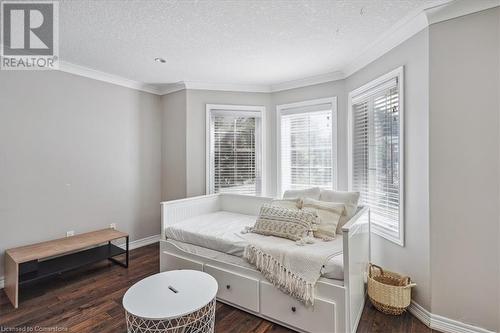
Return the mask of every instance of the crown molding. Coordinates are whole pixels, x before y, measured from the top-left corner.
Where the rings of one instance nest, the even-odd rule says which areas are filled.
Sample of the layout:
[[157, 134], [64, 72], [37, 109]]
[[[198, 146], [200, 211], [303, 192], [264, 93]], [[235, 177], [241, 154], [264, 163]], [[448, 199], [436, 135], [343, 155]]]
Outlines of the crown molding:
[[380, 57], [424, 29], [433, 24], [470, 14], [499, 6], [500, 6], [500, 0], [483, 0], [479, 1], [457, 0], [442, 0], [441, 2], [431, 7], [421, 7], [398, 22], [388, 31], [382, 35], [373, 42], [353, 61], [342, 68], [343, 73], [348, 77]]
[[500, 6], [500, 0], [483, 0], [479, 1], [459, 0], [442, 0], [432, 7], [422, 7], [414, 11], [398, 22], [388, 31], [367, 46], [359, 56], [339, 70], [300, 79], [272, 84], [240, 84], [187, 81], [165, 84], [148, 84], [128, 79], [122, 77], [63, 61], [59, 61], [59, 70], [65, 72], [90, 78], [158, 95], [164, 95], [186, 89], [243, 92], [250, 92], [271, 93], [319, 84], [344, 79], [352, 75], [430, 25], [473, 13]]
[[163, 95], [184, 89], [197, 90], [206, 90], [223, 91], [242, 92], [269, 93], [292, 89], [344, 79], [345, 77], [344, 73], [340, 71], [337, 71], [328, 73], [280, 83], [268, 85], [248, 84], [217, 83], [188, 81], [183, 81], [173, 84], [165, 85], [165, 88], [160, 90]]
[[186, 86], [184, 82], [181, 81], [179, 82], [168, 84], [158, 84], [157, 86], [160, 93], [158, 94], [163, 95], [164, 95], [187, 89], [186, 88]]
[[459, 17], [489, 9], [500, 6], [500, 0], [486, 0], [476, 1], [458, 0], [454, 0], [446, 6], [439, 6], [427, 9], [425, 12], [428, 21], [428, 25], [430, 25]]
[[419, 32], [428, 27], [429, 23], [428, 22], [426, 11], [438, 7], [445, 7], [450, 4], [453, 0], [444, 0], [432, 7], [422, 7], [417, 9], [396, 23], [393, 27], [371, 43], [353, 61], [342, 68], [347, 78], [348, 77], [366, 66]]
[[271, 85], [269, 88], [270, 92], [275, 92], [308, 86], [329, 82], [334, 81], [345, 79], [346, 75], [341, 71], [335, 71], [327, 73], [295, 80], [288, 81]]
[[184, 81], [186, 89], [199, 90], [208, 90], [227, 91], [246, 92], [267, 93], [271, 92], [269, 85], [249, 84], [242, 84], [220, 83], [199, 82], [193, 81]]
[[361, 52], [359, 56], [342, 68], [347, 78], [348, 77], [382, 56], [414, 35], [428, 26], [425, 14], [421, 12], [414, 14], [410, 17], [398, 22], [395, 26], [371, 43]]
[[128, 79], [118, 76], [75, 64], [60, 60], [59, 63], [59, 71], [68, 73], [93, 79], [117, 85], [129, 88], [154, 94], [160, 95], [161, 93], [157, 86], [136, 81]]

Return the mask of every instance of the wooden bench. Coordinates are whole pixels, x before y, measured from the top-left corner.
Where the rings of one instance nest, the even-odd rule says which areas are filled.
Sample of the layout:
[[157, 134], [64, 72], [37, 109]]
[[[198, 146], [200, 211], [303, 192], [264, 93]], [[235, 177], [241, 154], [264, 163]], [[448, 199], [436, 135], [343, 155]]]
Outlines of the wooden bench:
[[[20, 286], [102, 260], [108, 259], [124, 267], [128, 267], [129, 255], [129, 234], [112, 229], [104, 229], [91, 232], [45, 242], [24, 246], [6, 250], [5, 257], [5, 292], [15, 308], [18, 308]], [[126, 238], [126, 250], [111, 243], [112, 241], [121, 238]], [[123, 254], [127, 255], [124, 262], [119, 261], [112, 257]]]

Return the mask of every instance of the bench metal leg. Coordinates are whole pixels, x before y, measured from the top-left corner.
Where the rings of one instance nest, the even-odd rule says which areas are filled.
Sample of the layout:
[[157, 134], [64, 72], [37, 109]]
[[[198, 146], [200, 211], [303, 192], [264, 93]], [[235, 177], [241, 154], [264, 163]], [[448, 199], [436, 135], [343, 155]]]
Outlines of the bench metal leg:
[[[126, 258], [125, 257], [125, 262], [120, 261], [112, 257], [110, 257], [107, 259], [113, 262], [125, 268], [128, 268], [129, 262], [129, 236], [126, 236], [126, 250], [125, 254]], [[109, 240], [108, 245], [112, 244], [111, 243]]]

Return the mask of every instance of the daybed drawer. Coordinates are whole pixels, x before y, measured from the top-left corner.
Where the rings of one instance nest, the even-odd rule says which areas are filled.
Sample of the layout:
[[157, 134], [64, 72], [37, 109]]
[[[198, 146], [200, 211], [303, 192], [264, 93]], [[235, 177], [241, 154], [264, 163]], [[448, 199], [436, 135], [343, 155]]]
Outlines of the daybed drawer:
[[189, 259], [174, 255], [166, 252], [162, 252], [161, 255], [162, 256], [161, 261], [161, 268], [160, 266], [161, 271], [166, 271], [184, 269], [196, 270], [203, 271], [203, 263]]
[[260, 295], [261, 301], [261, 313], [266, 316], [270, 317], [309, 332], [335, 332], [335, 304], [330, 302], [316, 299], [313, 307], [306, 307], [300, 302], [288, 295], [282, 292], [272, 285], [266, 282], [261, 282], [261, 291]]
[[214, 267], [209, 265], [204, 265], [204, 271], [213, 276], [217, 281], [219, 286], [217, 296], [221, 299], [232, 303], [253, 311], [258, 313], [259, 309], [259, 281], [248, 277]]

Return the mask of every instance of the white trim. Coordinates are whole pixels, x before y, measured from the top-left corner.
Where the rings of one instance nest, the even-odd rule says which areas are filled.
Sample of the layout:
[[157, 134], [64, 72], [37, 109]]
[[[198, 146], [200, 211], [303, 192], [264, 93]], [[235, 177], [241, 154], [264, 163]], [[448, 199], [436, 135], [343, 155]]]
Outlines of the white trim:
[[183, 81], [184, 85], [185, 85], [186, 89], [199, 90], [205, 90], [226, 91], [249, 92], [258, 92], [267, 93], [271, 92], [270, 86], [263, 84], [243, 84], [221, 83], [202, 82], [188, 81]]
[[391, 71], [378, 77], [364, 85], [356, 89], [351, 91], [349, 94], [349, 98], [352, 99], [352, 98], [362, 94], [369, 90], [370, 90], [391, 79], [399, 76], [402, 82], [403, 76], [403, 66], [401, 66]]
[[347, 131], [348, 143], [347, 159], [348, 169], [348, 189], [352, 191], [352, 151], [353, 147], [352, 138], [352, 129], [353, 127], [352, 112], [353, 99], [362, 94], [394, 78], [398, 78], [399, 101], [400, 111], [399, 109], [400, 135], [399, 139], [400, 153], [399, 167], [400, 179], [400, 184], [399, 193], [400, 197], [399, 214], [399, 222], [398, 235], [389, 232], [382, 226], [375, 223], [371, 223], [371, 232], [399, 245], [404, 247], [405, 241], [405, 190], [405, 114], [404, 87], [404, 67], [400, 66], [394, 70], [381, 76], [358, 88], [352, 91], [348, 95], [348, 107], [347, 111], [348, 117], [348, 127]]
[[205, 123], [205, 132], [206, 136], [205, 139], [206, 147], [205, 151], [206, 155], [205, 162], [205, 189], [207, 196], [211, 191], [211, 158], [210, 153], [211, 141], [210, 126], [211, 128], [210, 117], [210, 113], [214, 110], [218, 110], [222, 111], [226, 110], [235, 111], [245, 111], [260, 113], [261, 124], [260, 128], [261, 136], [261, 158], [260, 156], [261, 164], [261, 192], [258, 196], [265, 196], [267, 192], [266, 185], [267, 187], [267, 160], [266, 151], [267, 139], [266, 135], [267, 127], [267, 114], [265, 106], [247, 105], [216, 104], [206, 104]]
[[408, 307], [408, 311], [423, 323], [427, 326], [430, 327], [431, 319], [431, 313], [420, 305], [414, 301], [412, 299], [410, 306]]
[[343, 72], [345, 73], [346, 77], [350, 76], [367, 65], [380, 57], [427, 27], [428, 23], [426, 11], [438, 7], [445, 6], [454, 0], [441, 0], [440, 3], [431, 7], [421, 7], [413, 11], [400, 20], [387, 31], [372, 42], [362, 51], [358, 57], [342, 68]]
[[439, 331], [445, 333], [495, 333], [486, 329], [464, 323], [438, 315], [432, 314], [431, 317], [431, 328]]
[[333, 185], [333, 189], [338, 188], [338, 154], [339, 150], [338, 129], [338, 114], [337, 95], [332, 97], [322, 98], [286, 104], [276, 105], [276, 162], [276, 175], [277, 193], [278, 197], [282, 197], [283, 191], [281, 181], [281, 115], [283, 110], [322, 104], [332, 104], [332, 133], [332, 145], [336, 146], [335, 152], [332, 156], [333, 161], [332, 165], [334, 172]]
[[270, 85], [270, 92], [275, 92], [308, 86], [329, 82], [334, 81], [345, 79], [346, 75], [341, 71], [332, 72], [303, 78], [279, 83]]
[[147, 84], [132, 80], [128, 79], [115, 75], [93, 69], [86, 67], [74, 64], [60, 60], [58, 70], [64, 72], [101, 81], [125, 87], [158, 95], [162, 95], [160, 89], [155, 85]]
[[177, 82], [175, 83], [166, 84], [162, 85], [158, 85], [158, 88], [160, 92], [160, 95], [165, 95], [186, 89], [186, 86], [184, 82]]
[[[139, 239], [129, 242], [129, 250], [132, 250], [145, 246], [159, 242], [161, 236], [162, 235], [158, 234], [156, 235], [150, 236], [140, 239]], [[120, 247], [124, 249], [126, 248], [125, 243], [124, 243], [117, 245]]]
[[456, 1], [450, 2], [445, 6], [436, 6], [425, 10], [425, 14], [426, 14], [429, 25], [463, 16], [500, 6], [500, 0], [492, 0], [470, 1], [466, 1], [462, 0], [460, 1]]
[[495, 333], [489, 330], [468, 324], [455, 320], [442, 316], [434, 314], [430, 312], [414, 301], [412, 301], [408, 309], [408, 311], [430, 328], [445, 333]]

